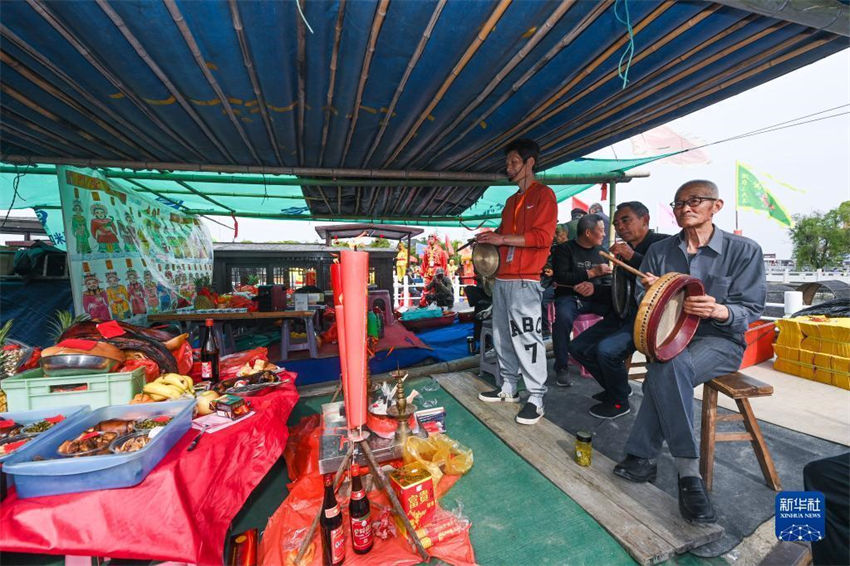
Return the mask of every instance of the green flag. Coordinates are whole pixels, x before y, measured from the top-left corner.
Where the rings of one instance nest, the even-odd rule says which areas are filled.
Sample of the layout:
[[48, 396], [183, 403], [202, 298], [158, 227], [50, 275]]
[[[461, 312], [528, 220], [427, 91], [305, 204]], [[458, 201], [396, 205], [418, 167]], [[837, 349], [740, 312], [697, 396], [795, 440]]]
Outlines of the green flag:
[[737, 181], [736, 202], [737, 208], [763, 212], [782, 225], [790, 227], [794, 225], [790, 216], [777, 200], [764, 186], [754, 173], [740, 163], [737, 163]]

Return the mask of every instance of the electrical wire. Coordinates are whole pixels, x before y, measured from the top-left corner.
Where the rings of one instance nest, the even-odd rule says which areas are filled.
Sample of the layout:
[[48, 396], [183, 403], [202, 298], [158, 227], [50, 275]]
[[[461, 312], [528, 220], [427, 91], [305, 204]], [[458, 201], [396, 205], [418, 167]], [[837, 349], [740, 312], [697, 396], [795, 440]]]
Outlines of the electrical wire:
[[844, 112], [800, 122], [798, 120], [808, 117], [813, 116], [850, 105], [843, 105], [835, 108], [822, 111], [805, 116], [761, 128], [719, 140], [714, 141], [684, 150], [679, 153], [683, 153], [727, 142], [781, 130], [793, 127], [804, 125], [850, 114], [850, 111]]

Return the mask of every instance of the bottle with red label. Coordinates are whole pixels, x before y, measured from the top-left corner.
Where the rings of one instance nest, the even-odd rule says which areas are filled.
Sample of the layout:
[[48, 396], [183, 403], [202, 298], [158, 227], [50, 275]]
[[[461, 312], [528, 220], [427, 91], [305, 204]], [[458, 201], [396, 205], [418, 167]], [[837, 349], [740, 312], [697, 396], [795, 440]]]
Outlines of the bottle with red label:
[[349, 507], [350, 528], [352, 539], [352, 546], [356, 554], [367, 554], [372, 548], [374, 540], [370, 516], [370, 503], [361, 482], [359, 465], [353, 463], [350, 470], [351, 480], [351, 493]]
[[219, 354], [220, 350], [215, 332], [213, 326], [213, 319], [206, 319], [204, 336], [200, 351], [201, 369], [202, 379], [211, 381], [216, 384], [219, 380]]
[[323, 559], [323, 566], [338, 566], [344, 562], [346, 550], [342, 514], [334, 493], [333, 480], [334, 474], [325, 474], [324, 479], [324, 496], [322, 512], [320, 519]]

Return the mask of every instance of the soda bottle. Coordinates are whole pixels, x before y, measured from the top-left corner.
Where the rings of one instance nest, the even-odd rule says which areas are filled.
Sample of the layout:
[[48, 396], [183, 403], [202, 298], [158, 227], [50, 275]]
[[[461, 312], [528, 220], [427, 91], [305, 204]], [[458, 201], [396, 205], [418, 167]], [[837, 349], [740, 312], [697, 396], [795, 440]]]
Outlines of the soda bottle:
[[373, 547], [373, 536], [370, 515], [370, 503], [361, 482], [359, 466], [354, 462], [351, 466], [351, 495], [349, 505], [349, 515], [353, 549], [356, 554], [367, 554]]
[[345, 538], [341, 511], [334, 493], [333, 482], [334, 474], [325, 474], [324, 479], [324, 496], [322, 512], [320, 519], [323, 559], [323, 566], [337, 566], [343, 563], [345, 556]]
[[213, 319], [206, 319], [205, 324], [205, 332], [200, 351], [201, 367], [202, 380], [209, 380], [216, 384], [219, 380], [219, 354], [220, 350], [217, 338], [213, 328]]

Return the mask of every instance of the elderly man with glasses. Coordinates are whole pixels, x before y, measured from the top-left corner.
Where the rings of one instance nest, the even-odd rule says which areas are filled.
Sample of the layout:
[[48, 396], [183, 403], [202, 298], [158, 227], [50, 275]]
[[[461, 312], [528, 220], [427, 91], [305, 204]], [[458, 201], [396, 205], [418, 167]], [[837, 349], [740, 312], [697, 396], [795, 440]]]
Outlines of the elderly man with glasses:
[[707, 294], [685, 298], [682, 311], [702, 318], [696, 334], [683, 352], [666, 362], [650, 362], [643, 386], [644, 397], [625, 447], [626, 458], [613, 469], [616, 475], [635, 482], [654, 481], [657, 470], [655, 460], [665, 440], [678, 470], [679, 508], [682, 516], [689, 521], [707, 523], [716, 521], [716, 515], [699, 474], [698, 446], [694, 436], [693, 417], [693, 388], [716, 377], [735, 371], [739, 368], [745, 347], [744, 335], [750, 323], [758, 319], [763, 311], [766, 294], [766, 285], [762, 249], [754, 241], [722, 230], [713, 224], [713, 217], [723, 206], [717, 187], [712, 181], [692, 180], [679, 187], [671, 205], [682, 232], [650, 247], [640, 267], [648, 276], [637, 283], [638, 300], [659, 275], [671, 272], [689, 274], [702, 280]]

